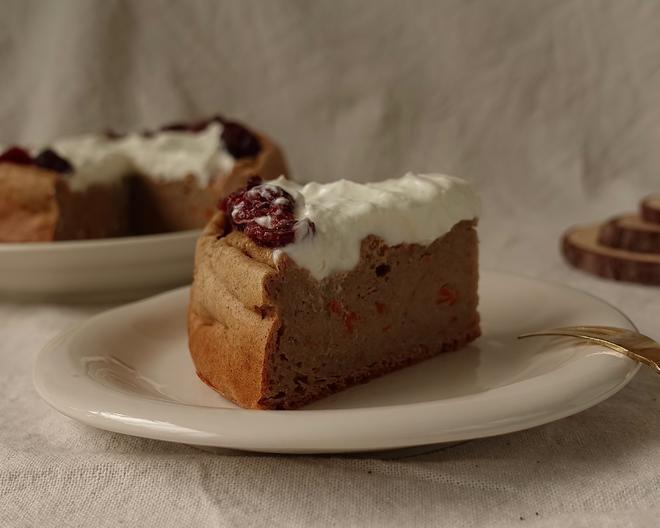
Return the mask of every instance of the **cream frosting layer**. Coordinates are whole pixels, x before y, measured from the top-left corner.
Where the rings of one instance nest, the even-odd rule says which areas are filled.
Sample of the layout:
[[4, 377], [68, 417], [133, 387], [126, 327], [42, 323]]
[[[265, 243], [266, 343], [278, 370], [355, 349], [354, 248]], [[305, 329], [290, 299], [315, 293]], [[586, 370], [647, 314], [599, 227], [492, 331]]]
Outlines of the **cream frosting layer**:
[[180, 131], [160, 131], [149, 137], [139, 134], [131, 134], [115, 140], [98, 135], [86, 135], [56, 141], [51, 147], [56, 153], [65, 158], [73, 165], [74, 171], [67, 180], [73, 190], [79, 190], [96, 183], [106, 184], [116, 181], [129, 174], [141, 173], [157, 179], [166, 181], [179, 180], [189, 175], [194, 176], [202, 187], [208, 185], [216, 174], [230, 172], [234, 166], [235, 160], [227, 151], [221, 139], [222, 127], [221, 123], [213, 122], [202, 131], [195, 133]]
[[438, 174], [418, 174], [408, 173], [401, 178], [363, 184], [345, 180], [326, 184], [312, 183], [301, 185], [281, 177], [268, 183], [283, 188], [296, 199], [296, 216], [298, 220], [307, 219], [315, 223], [315, 233], [297, 238], [295, 242], [275, 251], [276, 263], [285, 253], [300, 266], [306, 268], [318, 281], [334, 273], [351, 270], [359, 263], [361, 242], [368, 234], [377, 236], [390, 246], [406, 243], [427, 245], [448, 232], [458, 221], [476, 219], [480, 213], [480, 200], [472, 186], [464, 179]]

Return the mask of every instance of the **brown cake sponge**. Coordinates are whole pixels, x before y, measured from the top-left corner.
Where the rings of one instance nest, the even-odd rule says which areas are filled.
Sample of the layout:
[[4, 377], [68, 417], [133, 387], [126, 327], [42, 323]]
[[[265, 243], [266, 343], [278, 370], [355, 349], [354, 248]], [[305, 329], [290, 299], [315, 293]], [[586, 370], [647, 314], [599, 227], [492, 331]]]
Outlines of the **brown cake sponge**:
[[369, 236], [362, 240], [360, 261], [354, 269], [318, 281], [285, 254], [276, 263], [274, 251], [256, 244], [242, 232], [234, 231], [225, 236], [225, 214], [219, 211], [206, 228], [197, 245], [195, 271], [188, 314], [189, 347], [199, 377], [224, 396], [243, 407], [258, 409], [292, 409], [402, 367], [463, 346], [480, 335], [477, 286], [478, 278], [478, 244], [474, 221], [462, 221], [430, 245], [404, 244], [390, 247], [377, 237]]

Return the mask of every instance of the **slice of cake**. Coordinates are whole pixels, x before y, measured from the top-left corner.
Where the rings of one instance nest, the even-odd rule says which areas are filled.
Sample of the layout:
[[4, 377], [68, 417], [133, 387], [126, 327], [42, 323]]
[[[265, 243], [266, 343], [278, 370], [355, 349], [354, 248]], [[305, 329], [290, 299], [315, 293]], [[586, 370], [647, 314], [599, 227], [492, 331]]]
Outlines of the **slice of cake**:
[[0, 242], [41, 241], [83, 239], [176, 231], [203, 227], [212, 215], [218, 200], [246, 183], [248, 178], [258, 172], [267, 180], [286, 173], [285, 161], [278, 147], [264, 135], [250, 130], [238, 123], [216, 117], [198, 123], [169, 125], [159, 130], [119, 136], [115, 134], [95, 134], [60, 140], [45, 149], [8, 148], [0, 156]]
[[187, 124], [178, 123], [167, 125], [155, 134], [149, 132], [127, 137], [121, 140], [122, 148], [133, 162], [133, 177], [131, 195], [134, 229], [139, 233], [152, 233], [201, 228], [209, 221], [219, 200], [245, 184], [250, 176], [260, 174], [266, 181], [288, 173], [282, 152], [269, 138], [238, 123], [217, 117], [197, 123]]
[[460, 348], [480, 335], [477, 292], [478, 272], [478, 243], [475, 229], [480, 201], [466, 181], [446, 176], [408, 174], [399, 179], [363, 184], [343, 180], [334, 183], [298, 185], [282, 178], [266, 184], [255, 181], [229, 196], [207, 227], [197, 244], [195, 270], [188, 315], [189, 348], [199, 377], [224, 396], [242, 407], [264, 409], [291, 409], [394, 370], [445, 352]]
[[49, 148], [34, 154], [18, 147], [11, 147], [0, 154], [0, 242], [29, 242], [113, 237], [130, 234], [129, 192], [118, 179], [104, 184], [95, 184], [82, 187], [73, 186], [68, 182], [74, 172], [74, 166]]

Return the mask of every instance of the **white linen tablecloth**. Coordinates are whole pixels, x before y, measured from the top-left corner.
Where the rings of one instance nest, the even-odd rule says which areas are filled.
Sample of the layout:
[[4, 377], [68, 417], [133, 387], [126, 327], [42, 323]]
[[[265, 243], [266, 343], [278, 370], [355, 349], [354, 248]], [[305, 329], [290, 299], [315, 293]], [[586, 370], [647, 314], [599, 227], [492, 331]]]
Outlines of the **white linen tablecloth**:
[[[450, 172], [478, 183], [485, 201], [481, 227], [483, 266], [559, 281], [595, 293], [625, 311], [643, 332], [660, 339], [660, 289], [598, 280], [566, 267], [557, 250], [559, 236], [567, 225], [633, 209], [641, 195], [660, 189], [660, 3], [643, 1], [448, 1], [204, 2], [34, 1], [1, 2], [0, 57], [2, 80], [0, 142], [37, 141], [88, 130], [150, 126], [169, 120], [225, 111], [269, 132], [283, 143], [297, 178], [327, 180], [343, 177], [365, 180], [396, 176], [407, 170]], [[85, 305], [23, 304], [0, 298], [0, 526], [420, 526], [657, 527], [660, 523], [660, 379], [645, 369], [614, 398], [575, 416], [521, 433], [475, 441], [403, 458], [253, 456], [242, 453], [213, 454], [190, 447], [113, 434], [83, 426], [58, 414], [37, 397], [31, 382], [32, 361], [41, 347], [59, 332], [105, 307]]]

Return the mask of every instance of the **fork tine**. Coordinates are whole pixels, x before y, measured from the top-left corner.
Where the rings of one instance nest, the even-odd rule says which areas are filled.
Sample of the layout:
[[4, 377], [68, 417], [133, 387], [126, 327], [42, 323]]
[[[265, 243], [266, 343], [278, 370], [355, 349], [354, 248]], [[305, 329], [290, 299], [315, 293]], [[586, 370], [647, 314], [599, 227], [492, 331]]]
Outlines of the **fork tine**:
[[624, 329], [617, 328], [606, 326], [591, 326], [585, 325], [574, 327], [581, 331], [588, 332], [601, 335], [607, 335], [607, 336], [620, 334], [623, 332], [628, 332]]
[[579, 337], [594, 337], [624, 335], [632, 333], [636, 335], [637, 334], [626, 329], [620, 329], [612, 327], [602, 326], [596, 326], [580, 325], [582, 326], [566, 327], [559, 327], [536, 332], [521, 334], [519, 338], [544, 335], [561, 335]]
[[524, 334], [518, 336], [518, 339], [540, 336], [570, 337], [582, 339], [588, 342], [595, 343], [611, 349], [620, 353], [627, 354], [629, 350], [620, 345], [609, 340], [602, 336], [592, 335], [588, 332], [573, 331], [563, 328], [558, 328], [544, 331]]
[[579, 331], [572, 328], [566, 327], [562, 327], [560, 328], [556, 328], [533, 332], [525, 333], [518, 336], [518, 339], [529, 337], [540, 336], [558, 336], [577, 337], [581, 337]]
[[629, 329], [617, 328], [605, 326], [586, 326], [565, 327], [555, 328], [536, 332], [526, 333], [518, 336], [519, 339], [538, 336], [557, 336], [577, 338], [604, 346], [629, 357], [634, 360], [652, 367], [656, 372], [660, 373], [660, 345], [650, 338]]

